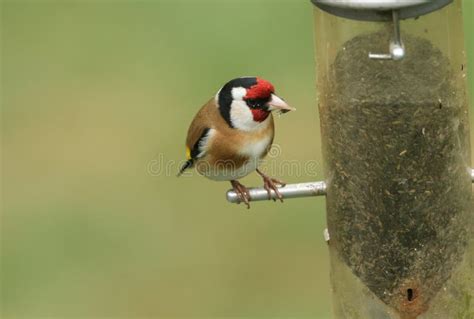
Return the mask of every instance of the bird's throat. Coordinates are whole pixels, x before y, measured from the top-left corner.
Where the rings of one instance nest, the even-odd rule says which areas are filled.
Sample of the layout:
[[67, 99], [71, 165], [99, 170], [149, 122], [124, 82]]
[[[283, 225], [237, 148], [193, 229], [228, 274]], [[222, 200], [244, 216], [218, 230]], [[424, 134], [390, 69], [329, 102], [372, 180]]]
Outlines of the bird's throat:
[[261, 122], [262, 122], [267, 118], [270, 113], [270, 112], [265, 110], [259, 109], [253, 109], [251, 110], [253, 117], [254, 121]]

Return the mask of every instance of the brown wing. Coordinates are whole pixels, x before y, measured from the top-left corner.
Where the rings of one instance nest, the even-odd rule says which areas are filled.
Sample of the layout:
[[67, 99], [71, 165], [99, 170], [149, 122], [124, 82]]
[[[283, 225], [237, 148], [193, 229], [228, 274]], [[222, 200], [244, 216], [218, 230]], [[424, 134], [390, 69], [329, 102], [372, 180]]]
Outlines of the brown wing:
[[200, 148], [200, 144], [201, 140], [205, 137], [211, 128], [213, 113], [217, 111], [215, 102], [214, 97], [200, 109], [194, 118], [188, 130], [186, 142], [186, 158], [187, 160], [184, 164], [180, 169], [177, 176], [179, 176], [187, 169], [192, 167], [196, 159], [199, 155], [203, 155]]
[[213, 126], [213, 120], [214, 114], [217, 110], [214, 98], [213, 98], [200, 109], [194, 118], [188, 130], [186, 142], [186, 151], [187, 159], [195, 159], [200, 153], [199, 144], [201, 140], [205, 137], [207, 133]]

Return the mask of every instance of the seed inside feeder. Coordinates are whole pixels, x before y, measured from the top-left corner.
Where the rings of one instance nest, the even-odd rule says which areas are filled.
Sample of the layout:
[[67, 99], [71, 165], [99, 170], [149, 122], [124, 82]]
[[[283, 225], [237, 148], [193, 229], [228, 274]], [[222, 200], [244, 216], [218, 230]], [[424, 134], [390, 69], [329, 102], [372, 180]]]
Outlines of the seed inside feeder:
[[328, 187], [328, 225], [331, 241], [343, 260], [371, 291], [387, 304], [405, 313], [408, 299], [414, 313], [425, 311], [428, 303], [441, 288], [465, 253], [470, 222], [471, 181], [466, 169], [469, 165], [468, 120], [465, 110], [466, 97], [458, 93], [452, 67], [442, 52], [426, 40], [402, 33], [407, 55], [402, 61], [367, 59], [367, 52], [382, 52], [390, 39], [386, 31], [361, 35], [346, 42], [340, 49], [329, 73], [320, 107], [321, 121], [326, 142], [323, 146], [326, 155]]

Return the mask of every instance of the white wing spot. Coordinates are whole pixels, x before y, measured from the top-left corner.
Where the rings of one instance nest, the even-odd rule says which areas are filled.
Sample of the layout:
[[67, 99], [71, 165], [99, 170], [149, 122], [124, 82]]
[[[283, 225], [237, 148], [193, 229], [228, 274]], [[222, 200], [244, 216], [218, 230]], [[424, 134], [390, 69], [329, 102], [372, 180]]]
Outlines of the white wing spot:
[[200, 140], [199, 144], [198, 148], [199, 147], [200, 152], [197, 157], [198, 158], [200, 158], [204, 156], [208, 150], [209, 144], [209, 142], [215, 134], [216, 133], [215, 129], [210, 129], [206, 135]]

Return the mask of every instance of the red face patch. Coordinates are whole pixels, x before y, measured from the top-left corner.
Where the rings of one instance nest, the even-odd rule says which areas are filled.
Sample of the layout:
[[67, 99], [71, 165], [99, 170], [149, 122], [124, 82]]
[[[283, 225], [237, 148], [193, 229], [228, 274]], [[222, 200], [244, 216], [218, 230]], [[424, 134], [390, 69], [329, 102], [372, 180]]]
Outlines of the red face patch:
[[270, 113], [270, 112], [265, 110], [259, 109], [251, 109], [251, 110], [253, 117], [254, 121], [258, 122], [262, 122], [267, 118]]
[[245, 97], [243, 98], [248, 99], [264, 99], [270, 97], [271, 94], [274, 93], [274, 89], [273, 85], [269, 82], [263, 79], [257, 77], [257, 84], [254, 85], [247, 89], [247, 93]]

